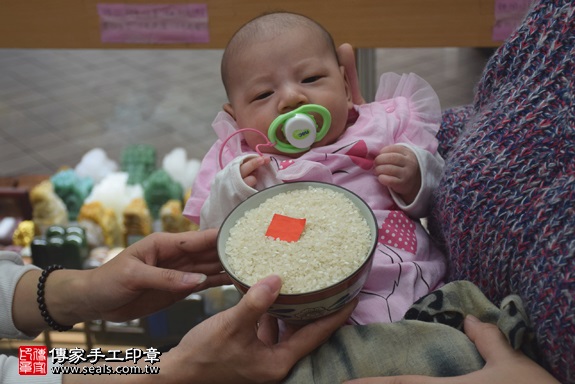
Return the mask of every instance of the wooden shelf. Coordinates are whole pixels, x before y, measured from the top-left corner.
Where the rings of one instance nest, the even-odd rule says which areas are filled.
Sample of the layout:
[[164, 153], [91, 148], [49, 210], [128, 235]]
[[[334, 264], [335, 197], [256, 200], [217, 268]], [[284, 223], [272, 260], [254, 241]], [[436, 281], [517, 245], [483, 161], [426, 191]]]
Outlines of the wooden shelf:
[[[108, 44], [101, 41], [97, 5], [101, 2], [90, 0], [3, 0], [0, 15], [0, 47], [7, 48], [79, 49], [83, 48], [98, 49], [149, 48], [206, 49], [223, 48], [234, 32], [247, 21], [264, 12], [282, 10], [305, 14], [321, 23], [332, 33], [337, 44], [347, 42], [358, 48], [402, 47], [491, 47], [500, 44], [491, 40], [494, 19], [494, 0], [366, 0], [352, 1], [340, 0], [317, 2], [302, 0], [285, 1], [271, 0], [266, 1], [250, 0], [206, 0], [198, 3], [206, 4], [208, 10], [210, 43], [161, 45], [145, 44]], [[150, 0], [123, 0], [121, 4], [183, 4], [188, 2], [181, 0], [164, 1]]]

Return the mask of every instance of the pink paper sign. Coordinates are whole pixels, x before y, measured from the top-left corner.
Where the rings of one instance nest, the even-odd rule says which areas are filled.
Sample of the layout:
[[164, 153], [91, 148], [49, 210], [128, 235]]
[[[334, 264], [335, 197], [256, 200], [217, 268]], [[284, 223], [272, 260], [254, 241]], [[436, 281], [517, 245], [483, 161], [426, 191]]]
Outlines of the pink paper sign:
[[492, 39], [495, 41], [504, 41], [521, 23], [529, 9], [533, 0], [495, 0], [495, 24], [492, 31]]
[[209, 43], [208, 13], [206, 4], [143, 5], [131, 4], [97, 4], [100, 20], [101, 38], [102, 42], [111, 43], [137, 43], [160, 44], [193, 43]]

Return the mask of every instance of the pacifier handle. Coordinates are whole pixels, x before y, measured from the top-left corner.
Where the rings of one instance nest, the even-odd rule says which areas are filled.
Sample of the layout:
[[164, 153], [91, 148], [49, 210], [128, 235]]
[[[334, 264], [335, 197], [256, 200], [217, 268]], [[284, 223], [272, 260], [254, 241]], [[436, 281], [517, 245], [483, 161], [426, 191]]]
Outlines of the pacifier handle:
[[[330, 113], [325, 107], [314, 104], [306, 104], [292, 111], [277, 117], [272, 123], [268, 131], [267, 138], [264, 133], [252, 128], [245, 128], [237, 130], [229, 136], [223, 141], [218, 154], [218, 160], [220, 169], [224, 169], [223, 160], [223, 151], [228, 141], [234, 136], [242, 132], [249, 131], [260, 134], [267, 142], [256, 145], [255, 150], [261, 157], [263, 154], [259, 148], [263, 146], [268, 146], [273, 147], [285, 153], [299, 153], [309, 149], [313, 143], [319, 141], [325, 137], [331, 125], [331, 117]], [[304, 146], [298, 147], [294, 145], [281, 142], [276, 138], [276, 132], [278, 128], [283, 127], [291, 121], [295, 124], [294, 131], [297, 131], [298, 123], [311, 127], [309, 132], [310, 136], [316, 131], [317, 125], [311, 113], [317, 113], [323, 118], [323, 124], [319, 132]], [[289, 142], [294, 144], [294, 141]]]
[[[309, 149], [313, 143], [319, 141], [325, 137], [331, 125], [331, 116], [329, 112], [325, 107], [314, 104], [306, 104], [294, 110], [279, 116], [272, 122], [268, 131], [268, 139], [272, 142], [276, 142], [275, 148], [284, 153], [297, 153], [305, 151]], [[317, 113], [322, 117], [323, 123], [320, 131], [316, 133], [317, 125], [311, 113]], [[277, 131], [280, 126], [283, 130], [289, 142], [289, 144], [277, 140]], [[289, 132], [285, 132], [285, 127], [289, 127]], [[302, 135], [298, 138], [294, 135]]]

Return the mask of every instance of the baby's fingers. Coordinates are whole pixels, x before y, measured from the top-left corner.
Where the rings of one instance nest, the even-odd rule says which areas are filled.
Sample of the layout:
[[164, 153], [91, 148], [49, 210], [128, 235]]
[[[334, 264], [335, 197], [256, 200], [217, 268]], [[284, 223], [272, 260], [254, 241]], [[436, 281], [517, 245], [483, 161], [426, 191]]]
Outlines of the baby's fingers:
[[242, 178], [244, 179], [250, 175], [261, 166], [269, 162], [269, 159], [262, 156], [257, 156], [259, 157], [254, 157], [247, 160], [240, 166], [240, 173]]

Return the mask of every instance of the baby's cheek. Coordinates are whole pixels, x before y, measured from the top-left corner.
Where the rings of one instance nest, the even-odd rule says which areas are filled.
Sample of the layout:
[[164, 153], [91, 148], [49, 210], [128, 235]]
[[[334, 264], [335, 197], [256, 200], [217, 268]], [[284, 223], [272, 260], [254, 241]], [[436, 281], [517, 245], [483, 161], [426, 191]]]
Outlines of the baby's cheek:
[[268, 142], [267, 136], [267, 132], [265, 133], [258, 130], [259, 133], [253, 131], [245, 132], [243, 133], [246, 141], [250, 148], [255, 149], [255, 147], [259, 144], [264, 144]]

